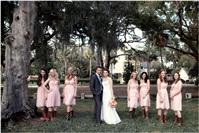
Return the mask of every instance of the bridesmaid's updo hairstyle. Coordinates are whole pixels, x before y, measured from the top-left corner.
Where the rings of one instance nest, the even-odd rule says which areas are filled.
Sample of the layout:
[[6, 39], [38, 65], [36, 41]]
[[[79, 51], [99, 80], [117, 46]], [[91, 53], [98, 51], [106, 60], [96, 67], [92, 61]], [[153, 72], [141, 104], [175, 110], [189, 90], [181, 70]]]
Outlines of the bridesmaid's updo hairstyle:
[[[140, 76], [140, 80], [141, 79], [145, 81], [145, 84], [146, 82], [147, 84], [148, 76], [146, 72], [142, 72]], [[145, 79], [142, 78], [143, 74], [147, 75], [146, 76]]]

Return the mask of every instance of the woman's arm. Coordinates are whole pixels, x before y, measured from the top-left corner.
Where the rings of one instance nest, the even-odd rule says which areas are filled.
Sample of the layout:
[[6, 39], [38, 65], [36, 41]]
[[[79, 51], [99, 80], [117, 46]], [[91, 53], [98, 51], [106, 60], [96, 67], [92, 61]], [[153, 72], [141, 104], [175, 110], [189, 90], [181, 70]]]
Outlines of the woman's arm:
[[115, 99], [115, 97], [113, 91], [113, 81], [110, 77], [109, 79], [110, 87], [112, 98]]
[[74, 97], [78, 96], [77, 95], [77, 88], [78, 80], [76, 76], [74, 78], [75, 81], [74, 88], [75, 93], [74, 91]]
[[130, 97], [129, 91], [130, 87], [130, 81], [129, 79], [127, 86], [127, 97], [128, 101]]
[[180, 81], [178, 81], [177, 86], [176, 86], [178, 91], [177, 92], [172, 95], [174, 96], [171, 96], [172, 98], [181, 93], [182, 86], [182, 82]]
[[45, 86], [49, 83], [50, 79], [49, 77], [42, 85], [43, 86]]

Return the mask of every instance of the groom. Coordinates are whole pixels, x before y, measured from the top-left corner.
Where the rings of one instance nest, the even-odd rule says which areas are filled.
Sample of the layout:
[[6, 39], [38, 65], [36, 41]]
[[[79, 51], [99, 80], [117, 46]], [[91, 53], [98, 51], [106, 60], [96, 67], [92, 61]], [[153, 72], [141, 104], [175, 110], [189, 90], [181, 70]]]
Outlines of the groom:
[[92, 75], [90, 81], [90, 87], [92, 94], [93, 92], [93, 96], [95, 103], [95, 115], [96, 123], [101, 123], [101, 118], [100, 120], [101, 114], [102, 97], [103, 90], [102, 83], [102, 78], [100, 77], [102, 73], [102, 68], [98, 66], [97, 66], [95, 70], [95, 74]]

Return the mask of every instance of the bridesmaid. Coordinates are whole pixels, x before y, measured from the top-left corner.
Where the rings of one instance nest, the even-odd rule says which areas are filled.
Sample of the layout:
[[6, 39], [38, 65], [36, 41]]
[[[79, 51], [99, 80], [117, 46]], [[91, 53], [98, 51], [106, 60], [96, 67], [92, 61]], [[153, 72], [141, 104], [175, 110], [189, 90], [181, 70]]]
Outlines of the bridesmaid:
[[175, 73], [173, 77], [174, 81], [172, 85], [171, 86], [170, 92], [171, 104], [171, 108], [175, 113], [175, 119], [174, 123], [179, 125], [180, 127], [182, 124], [182, 118], [181, 114], [182, 108], [182, 95], [181, 91], [182, 87], [182, 80], [181, 82], [179, 73]]
[[150, 92], [149, 94], [150, 88], [150, 82], [148, 78], [148, 76], [146, 72], [143, 72], [140, 76], [140, 80], [141, 78], [140, 83], [140, 106], [142, 107], [143, 117], [147, 119], [149, 119], [148, 114], [148, 109], [150, 106]]
[[71, 67], [69, 67], [67, 71], [67, 75], [65, 77], [65, 86], [63, 92], [63, 98], [64, 96], [63, 102], [66, 106], [66, 116], [67, 120], [69, 120], [74, 116], [74, 112], [72, 106], [75, 105], [76, 105], [76, 101], [77, 85], [77, 78], [78, 77], [74, 76], [73, 72], [73, 68]]
[[42, 112], [42, 117], [39, 119], [44, 120], [48, 120], [47, 115], [47, 111], [45, 109], [46, 104], [47, 88], [44, 86], [42, 86], [45, 81], [46, 79], [47, 81], [47, 75], [45, 70], [44, 69], [40, 69], [40, 70], [37, 82], [38, 87], [37, 89], [37, 93], [36, 104], [37, 108], [39, 108]]
[[166, 119], [167, 111], [169, 108], [169, 99], [167, 89], [168, 84], [166, 76], [166, 74], [165, 70], [161, 70], [159, 76], [159, 78], [157, 80], [157, 89], [156, 104], [156, 108], [158, 111], [158, 119], [162, 124], [165, 123], [166, 123]]
[[136, 77], [136, 75], [137, 77], [136, 72], [132, 72], [131, 77], [130, 75], [130, 80], [128, 81], [127, 90], [127, 100], [129, 101], [127, 101], [129, 109], [129, 118], [133, 118], [134, 114], [135, 114], [135, 110], [139, 105], [138, 100], [139, 102], [139, 95], [138, 86], [138, 82]]
[[56, 116], [57, 111], [57, 107], [59, 107], [61, 103], [60, 104], [60, 99], [59, 84], [58, 75], [56, 71], [56, 69], [50, 69], [49, 76], [49, 77], [45, 82], [43, 85], [44, 86], [48, 84], [49, 84], [49, 88], [47, 96], [46, 107], [48, 108], [48, 112], [49, 120], [52, 121]]

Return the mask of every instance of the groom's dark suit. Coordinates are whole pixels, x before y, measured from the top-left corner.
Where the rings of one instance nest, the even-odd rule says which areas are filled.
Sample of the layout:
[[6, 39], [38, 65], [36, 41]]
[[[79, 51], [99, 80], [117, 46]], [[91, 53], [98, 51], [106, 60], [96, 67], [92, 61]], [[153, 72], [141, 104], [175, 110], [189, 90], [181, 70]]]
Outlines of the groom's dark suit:
[[97, 123], [100, 123], [101, 121], [100, 116], [101, 118], [101, 113], [102, 97], [103, 89], [102, 84], [102, 80], [100, 76], [95, 73], [95, 74], [92, 75], [90, 81], [90, 88], [93, 94], [93, 95], [95, 102], [95, 118]]

